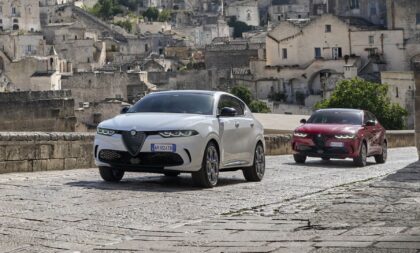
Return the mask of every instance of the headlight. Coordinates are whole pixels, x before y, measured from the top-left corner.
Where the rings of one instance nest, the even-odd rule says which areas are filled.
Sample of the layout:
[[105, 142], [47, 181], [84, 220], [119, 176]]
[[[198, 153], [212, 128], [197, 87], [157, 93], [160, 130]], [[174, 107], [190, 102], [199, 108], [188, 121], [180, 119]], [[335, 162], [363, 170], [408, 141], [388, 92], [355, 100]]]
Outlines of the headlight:
[[294, 135], [296, 137], [304, 138], [308, 136], [308, 134], [299, 132], [295, 132]]
[[97, 134], [101, 135], [110, 136], [114, 135], [116, 131], [114, 130], [107, 129], [101, 128], [97, 128]]
[[354, 139], [355, 137], [355, 135], [353, 134], [344, 134], [340, 135], [335, 135], [335, 138], [340, 139]]
[[187, 137], [191, 136], [198, 135], [198, 132], [194, 130], [172, 130], [170, 131], [163, 131], [159, 132], [160, 135], [165, 138], [182, 137]]

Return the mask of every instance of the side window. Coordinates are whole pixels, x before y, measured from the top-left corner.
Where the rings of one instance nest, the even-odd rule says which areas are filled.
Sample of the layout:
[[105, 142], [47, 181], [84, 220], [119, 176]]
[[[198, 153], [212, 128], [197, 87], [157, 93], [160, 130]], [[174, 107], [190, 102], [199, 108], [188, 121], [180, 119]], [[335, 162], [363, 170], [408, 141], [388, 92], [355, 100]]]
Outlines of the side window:
[[378, 122], [377, 118], [372, 114], [373, 113], [368, 112], [369, 116], [370, 119], [376, 122]]
[[365, 112], [364, 117], [364, 123], [365, 125], [368, 121], [372, 120], [376, 122], [377, 121], [375, 117], [372, 113], [368, 112]]
[[244, 108], [245, 108], [242, 103], [242, 102], [235, 98], [230, 96], [224, 95], [220, 98], [218, 106], [218, 112], [219, 114], [223, 107], [229, 107], [233, 108], [237, 111], [237, 115], [239, 116], [244, 115]]

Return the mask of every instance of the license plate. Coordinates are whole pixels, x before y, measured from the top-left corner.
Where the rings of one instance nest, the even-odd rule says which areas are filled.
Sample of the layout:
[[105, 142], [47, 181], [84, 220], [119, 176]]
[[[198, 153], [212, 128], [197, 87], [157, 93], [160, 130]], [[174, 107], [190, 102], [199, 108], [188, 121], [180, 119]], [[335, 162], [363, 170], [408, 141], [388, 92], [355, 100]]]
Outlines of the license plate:
[[151, 151], [154, 152], [176, 152], [176, 145], [174, 144], [151, 144]]
[[331, 142], [330, 145], [330, 147], [344, 147], [344, 143], [342, 142]]

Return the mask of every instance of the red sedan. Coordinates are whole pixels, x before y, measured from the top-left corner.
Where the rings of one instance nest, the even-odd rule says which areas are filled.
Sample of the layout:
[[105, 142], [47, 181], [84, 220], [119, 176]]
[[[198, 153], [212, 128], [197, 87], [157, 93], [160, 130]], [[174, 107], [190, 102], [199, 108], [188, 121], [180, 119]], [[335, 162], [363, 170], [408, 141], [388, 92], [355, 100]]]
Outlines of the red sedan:
[[366, 161], [367, 157], [374, 156], [377, 163], [385, 163], [387, 158], [387, 148], [386, 131], [373, 114], [367, 111], [350, 109], [326, 109], [317, 111], [307, 120], [301, 120], [302, 125], [295, 130], [292, 141], [292, 146], [295, 153], [294, 156], [296, 163], [305, 163], [307, 157], [319, 157], [326, 161], [332, 158], [341, 159], [352, 158], [355, 165], [362, 167], [366, 165]]

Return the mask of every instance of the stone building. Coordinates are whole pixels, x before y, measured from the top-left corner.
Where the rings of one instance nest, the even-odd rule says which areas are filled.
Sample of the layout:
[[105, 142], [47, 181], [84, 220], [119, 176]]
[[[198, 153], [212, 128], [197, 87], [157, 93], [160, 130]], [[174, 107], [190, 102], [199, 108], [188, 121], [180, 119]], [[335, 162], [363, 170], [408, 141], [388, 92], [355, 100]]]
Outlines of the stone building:
[[41, 29], [40, 17], [39, 2], [38, 0], [27, 0], [23, 1], [19, 0], [2, 0], [0, 3], [0, 31], [8, 30], [29, 32], [28, 31], [34, 32], [42, 30]]
[[302, 19], [309, 18], [311, 13], [310, 12], [311, 7], [310, 2], [312, 1], [302, 0], [272, 0], [271, 5], [268, 12], [269, 13], [270, 21], [275, 23], [289, 19]]
[[378, 30], [377, 26], [372, 26], [367, 23], [360, 23], [360, 19], [342, 18], [328, 14], [315, 18], [309, 22], [283, 22], [268, 33], [266, 43], [266, 59], [251, 60], [251, 72], [253, 76], [252, 80], [262, 89], [258, 94], [282, 93], [288, 103], [304, 104], [310, 106], [328, 96], [333, 91], [338, 80], [358, 76], [375, 76], [379, 83], [379, 72], [389, 70], [404, 70], [404, 51], [399, 47], [404, 43], [403, 30]]
[[251, 26], [260, 26], [260, 14], [259, 10], [258, 1], [254, 0], [243, 0], [241, 1], [236, 1], [231, 3], [227, 6], [225, 15], [227, 16], [236, 17], [237, 20], [245, 23]]

